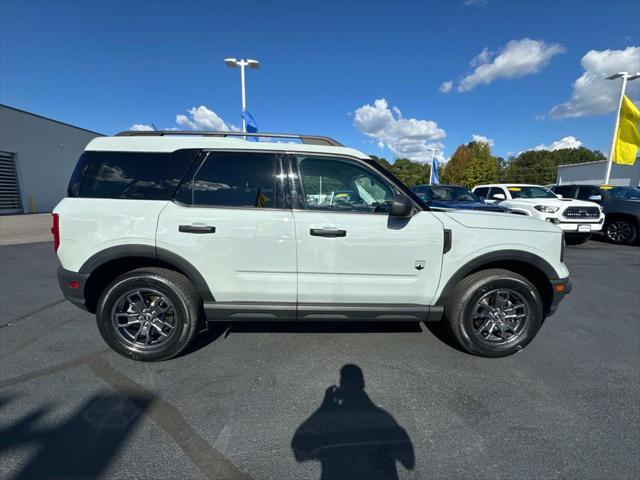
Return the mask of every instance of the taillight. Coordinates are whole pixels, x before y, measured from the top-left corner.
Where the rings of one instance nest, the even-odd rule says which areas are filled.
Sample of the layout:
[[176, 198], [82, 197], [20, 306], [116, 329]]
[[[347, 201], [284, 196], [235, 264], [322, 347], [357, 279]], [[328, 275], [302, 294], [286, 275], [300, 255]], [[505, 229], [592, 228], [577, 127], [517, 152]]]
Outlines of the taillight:
[[59, 223], [59, 214], [52, 213], [53, 224], [51, 230], [52, 233], [54, 238], [54, 249], [56, 253], [58, 249], [60, 244]]

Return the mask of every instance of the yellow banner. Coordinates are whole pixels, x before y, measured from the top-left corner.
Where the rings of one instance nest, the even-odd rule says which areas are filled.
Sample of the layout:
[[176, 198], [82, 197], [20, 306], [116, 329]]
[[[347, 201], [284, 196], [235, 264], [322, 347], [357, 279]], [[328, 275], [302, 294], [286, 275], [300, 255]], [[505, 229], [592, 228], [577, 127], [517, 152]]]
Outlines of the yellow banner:
[[613, 163], [632, 165], [635, 163], [638, 153], [638, 148], [640, 144], [640, 134], [638, 130], [638, 123], [640, 120], [640, 111], [629, 98], [625, 94], [622, 104], [620, 112], [619, 126], [616, 137], [616, 143], [614, 152]]

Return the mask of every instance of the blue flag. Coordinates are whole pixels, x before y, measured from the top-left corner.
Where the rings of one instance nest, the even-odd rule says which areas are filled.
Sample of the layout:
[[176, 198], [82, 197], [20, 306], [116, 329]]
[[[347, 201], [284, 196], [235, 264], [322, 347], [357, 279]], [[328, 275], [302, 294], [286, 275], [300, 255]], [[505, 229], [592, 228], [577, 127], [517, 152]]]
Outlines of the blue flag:
[[[249, 133], [257, 133], [258, 131], [257, 123], [251, 114], [246, 110], [242, 110], [242, 117], [246, 123], [246, 131]], [[254, 141], [258, 141], [258, 137], [249, 137], [247, 138]]]
[[439, 183], [439, 177], [438, 172], [439, 164], [438, 160], [434, 158], [432, 161], [431, 166], [430, 180], [430, 184], [434, 185], [438, 185]]

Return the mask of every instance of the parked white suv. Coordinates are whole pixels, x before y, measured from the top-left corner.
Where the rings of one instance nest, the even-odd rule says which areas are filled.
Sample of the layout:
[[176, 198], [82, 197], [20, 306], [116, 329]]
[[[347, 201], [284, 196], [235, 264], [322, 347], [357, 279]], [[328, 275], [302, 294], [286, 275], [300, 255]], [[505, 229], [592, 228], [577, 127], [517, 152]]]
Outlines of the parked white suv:
[[[553, 225], [522, 216], [466, 211], [431, 211], [408, 188], [368, 156], [325, 137], [290, 136], [299, 142], [249, 142], [230, 132], [124, 132], [116, 136], [92, 139], [79, 161], [70, 181], [68, 196], [54, 209], [54, 243], [60, 263], [59, 283], [67, 299], [96, 315], [100, 333], [116, 352], [137, 360], [165, 360], [183, 351], [196, 334], [202, 321], [328, 321], [342, 320], [435, 321], [444, 317], [463, 348], [474, 354], [498, 358], [518, 351], [532, 340], [543, 322], [571, 288], [564, 260], [562, 232]], [[277, 134], [259, 134], [265, 137], [284, 137]]]
[[531, 216], [558, 226], [564, 231], [567, 244], [578, 244], [586, 242], [591, 236], [592, 232], [601, 231], [604, 221], [604, 213], [597, 203], [560, 197], [546, 187], [529, 184], [491, 184], [475, 186], [472, 191], [486, 203], [495, 204], [508, 209], [513, 213]]

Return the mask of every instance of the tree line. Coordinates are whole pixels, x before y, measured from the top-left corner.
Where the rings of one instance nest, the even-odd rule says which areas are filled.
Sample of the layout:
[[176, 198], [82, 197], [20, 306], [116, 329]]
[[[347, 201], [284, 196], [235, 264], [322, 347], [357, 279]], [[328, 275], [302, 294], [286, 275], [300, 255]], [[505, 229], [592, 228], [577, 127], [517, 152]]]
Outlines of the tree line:
[[[579, 163], [605, 160], [606, 158], [600, 151], [588, 149], [584, 147], [551, 151], [545, 150], [531, 150], [523, 152], [506, 160], [492, 155], [490, 146], [483, 142], [472, 142], [459, 146], [449, 160], [439, 170], [440, 183], [462, 185], [470, 188], [478, 184], [493, 183], [529, 183], [542, 185], [555, 183], [558, 166]], [[430, 165], [416, 162], [401, 157], [392, 164], [385, 159], [371, 154], [371, 157], [390, 171], [408, 186], [429, 183], [430, 173]]]

